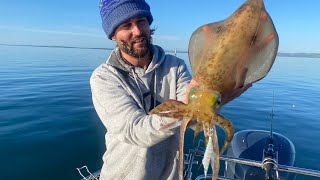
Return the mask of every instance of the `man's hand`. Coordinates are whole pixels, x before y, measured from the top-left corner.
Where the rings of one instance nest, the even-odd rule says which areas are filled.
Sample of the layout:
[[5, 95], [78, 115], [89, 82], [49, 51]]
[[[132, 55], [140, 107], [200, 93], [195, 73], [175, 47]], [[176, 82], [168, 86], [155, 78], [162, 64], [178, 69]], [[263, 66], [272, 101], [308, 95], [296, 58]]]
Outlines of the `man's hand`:
[[182, 101], [184, 104], [188, 104], [189, 95], [190, 91], [193, 87], [195, 87], [199, 85], [196, 81], [192, 79], [189, 84], [187, 88], [186, 95], [185, 99]]

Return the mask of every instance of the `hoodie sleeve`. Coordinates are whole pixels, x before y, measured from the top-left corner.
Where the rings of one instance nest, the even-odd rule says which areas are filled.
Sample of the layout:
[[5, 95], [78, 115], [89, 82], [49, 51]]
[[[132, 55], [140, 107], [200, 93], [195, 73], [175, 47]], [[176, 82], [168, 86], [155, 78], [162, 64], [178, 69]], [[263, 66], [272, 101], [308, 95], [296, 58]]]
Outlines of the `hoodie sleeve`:
[[144, 110], [140, 109], [136, 102], [121, 83], [121, 80], [115, 75], [114, 75], [104, 68], [99, 67], [92, 75], [90, 81], [93, 103], [98, 115], [109, 133], [113, 134], [119, 140], [124, 142], [142, 147], [150, 147], [156, 144], [174, 134], [174, 131], [159, 131], [160, 126], [162, 121], [169, 121], [168, 118], [164, 118], [154, 115], [148, 115]]

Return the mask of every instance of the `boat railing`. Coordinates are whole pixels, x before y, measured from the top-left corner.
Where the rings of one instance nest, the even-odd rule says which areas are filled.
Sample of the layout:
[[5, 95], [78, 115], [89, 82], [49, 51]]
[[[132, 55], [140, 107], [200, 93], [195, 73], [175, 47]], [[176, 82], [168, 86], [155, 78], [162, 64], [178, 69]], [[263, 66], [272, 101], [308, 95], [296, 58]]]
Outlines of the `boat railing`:
[[[316, 177], [320, 177], [320, 171], [318, 170], [309, 169], [296, 167], [292, 166], [289, 166], [278, 164], [276, 159], [268, 157], [264, 157], [262, 161], [256, 161], [248, 159], [231, 157], [224, 155], [220, 156], [220, 160], [227, 162], [235, 163], [245, 165], [257, 167], [259, 167], [263, 169], [267, 172], [267, 171], [272, 170], [276, 172], [278, 178], [278, 172], [286, 172]], [[194, 158], [198, 156], [203, 157], [204, 153], [204, 149], [202, 148], [205, 141], [201, 140], [200, 140], [195, 148], [189, 150], [189, 154], [185, 155], [185, 165], [187, 166], [185, 169], [184, 175], [185, 179], [190, 180], [191, 180], [192, 176], [192, 168], [194, 164], [199, 164], [199, 162]], [[195, 180], [207, 179], [211, 179], [212, 175], [213, 174], [208, 174], [205, 178], [205, 174], [197, 176]], [[217, 179], [222, 180], [232, 180], [232, 179], [224, 177], [219, 176]], [[267, 166], [272, 167], [272, 169], [268, 169]], [[272, 166], [269, 165], [271, 164]]]
[[87, 166], [82, 166], [81, 168], [77, 168], [77, 169], [79, 173], [82, 178], [81, 180], [99, 180], [100, 172], [101, 171], [98, 171], [93, 173], [92, 174], [89, 170]]
[[[226, 162], [234, 163], [263, 168], [267, 174], [269, 170], [270, 171], [276, 172], [278, 178], [278, 171], [286, 172], [316, 177], [320, 177], [320, 171], [318, 170], [309, 169], [290, 166], [282, 165], [277, 163], [277, 159], [272, 158], [268, 157], [264, 157], [262, 161], [256, 161], [248, 159], [231, 157], [223, 155], [219, 159]], [[192, 169], [195, 165], [199, 165], [199, 161], [196, 159], [202, 159], [204, 152], [204, 140], [199, 140], [197, 146], [193, 149], [189, 149], [188, 154], [184, 154], [184, 178], [188, 180], [192, 180], [193, 173]], [[99, 178], [100, 171], [93, 173], [90, 172], [87, 166], [82, 167], [77, 169], [79, 173], [82, 177], [82, 180], [98, 180]], [[197, 175], [195, 180], [212, 179], [212, 174], [207, 174], [207, 176], [203, 175]], [[234, 180], [234, 179], [218, 176], [218, 180]], [[86, 173], [85, 175], [82, 173]]]

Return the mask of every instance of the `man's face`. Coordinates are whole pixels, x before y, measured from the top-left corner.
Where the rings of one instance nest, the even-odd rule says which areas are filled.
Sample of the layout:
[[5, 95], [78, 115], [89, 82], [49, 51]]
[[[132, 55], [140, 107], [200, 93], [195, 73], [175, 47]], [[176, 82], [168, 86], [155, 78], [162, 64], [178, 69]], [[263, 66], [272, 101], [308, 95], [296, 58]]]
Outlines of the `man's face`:
[[121, 51], [122, 51], [134, 57], [139, 58], [144, 57], [149, 51], [149, 50], [151, 43], [152, 38], [151, 37], [150, 29], [148, 21], [146, 17], [136, 17], [120, 25], [115, 32], [114, 37], [113, 35], [112, 40], [116, 41], [117, 44]]

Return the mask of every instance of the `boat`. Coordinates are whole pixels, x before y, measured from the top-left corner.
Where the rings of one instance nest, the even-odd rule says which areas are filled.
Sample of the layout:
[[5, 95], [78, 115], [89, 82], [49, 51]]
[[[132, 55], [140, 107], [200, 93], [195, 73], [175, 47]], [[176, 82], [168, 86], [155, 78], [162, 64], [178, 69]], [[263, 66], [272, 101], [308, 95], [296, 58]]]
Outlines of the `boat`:
[[[296, 175], [300, 174], [309, 176], [320, 177], [320, 171], [316, 170], [294, 167], [295, 157], [295, 148], [293, 143], [286, 137], [278, 133], [270, 133], [269, 131], [255, 130], [243, 130], [236, 133], [230, 145], [225, 154], [220, 157], [220, 160], [225, 161], [223, 176], [219, 176], [218, 179], [225, 180], [241, 179], [242, 180], [257, 180], [261, 179], [276, 180], [281, 179], [292, 180], [296, 179]], [[185, 179], [190, 180], [192, 179], [192, 168], [193, 164], [198, 164], [196, 157], [202, 157], [204, 152], [203, 146], [200, 144], [204, 141], [200, 140], [196, 148], [189, 151], [186, 161], [187, 167], [184, 175]], [[194, 180], [211, 179], [210, 173], [206, 178], [204, 175], [197, 175]]]
[[[282, 179], [291, 180], [296, 179], [296, 175], [299, 174], [316, 177], [320, 177], [320, 171], [311, 169], [300, 168], [294, 166], [295, 158], [295, 146], [288, 138], [281, 134], [272, 131], [254, 130], [243, 130], [236, 133], [230, 145], [225, 154], [219, 158], [226, 163], [224, 165], [223, 175], [217, 178], [221, 180], [234, 180], [238, 179], [245, 180], [257, 180], [261, 179], [276, 180]], [[199, 140], [197, 145], [194, 149], [189, 149], [188, 153], [184, 155], [184, 179], [189, 180], [193, 179], [198, 180], [211, 179], [211, 174], [209, 173], [206, 178], [204, 174], [200, 174], [195, 175], [195, 171], [197, 174], [201, 170], [194, 168], [201, 166], [199, 162], [200, 162], [205, 152], [203, 140]], [[83, 180], [99, 180], [99, 171], [91, 174], [86, 165], [81, 168], [77, 168]], [[83, 174], [87, 172], [87, 176]]]

